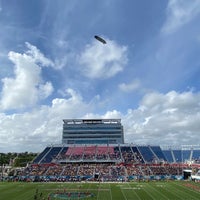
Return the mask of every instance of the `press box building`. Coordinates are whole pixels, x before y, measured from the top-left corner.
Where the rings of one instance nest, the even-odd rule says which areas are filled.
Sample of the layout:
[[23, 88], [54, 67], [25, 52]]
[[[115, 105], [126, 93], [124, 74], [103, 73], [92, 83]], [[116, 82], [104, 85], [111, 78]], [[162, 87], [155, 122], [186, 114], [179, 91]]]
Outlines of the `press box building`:
[[62, 143], [65, 144], [124, 144], [124, 136], [123, 127], [121, 123], [121, 119], [64, 119], [63, 122], [63, 130]]

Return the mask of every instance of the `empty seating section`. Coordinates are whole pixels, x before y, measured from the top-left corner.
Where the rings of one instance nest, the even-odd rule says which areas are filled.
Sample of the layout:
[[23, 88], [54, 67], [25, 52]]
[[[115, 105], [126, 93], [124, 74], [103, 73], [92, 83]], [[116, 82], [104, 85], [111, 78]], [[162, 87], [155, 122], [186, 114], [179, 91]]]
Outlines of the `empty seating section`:
[[145, 162], [149, 163], [147, 162], [152, 162], [155, 158], [155, 156], [150, 149], [149, 146], [138, 146], [138, 149], [140, 153], [145, 161]]
[[160, 147], [161, 146], [152, 146], [150, 147], [151, 149], [155, 154], [159, 160], [167, 161]]
[[43, 152], [38, 155], [34, 160], [33, 163], [40, 163], [40, 161], [47, 153], [50, 149], [52, 147], [46, 147], [43, 151]]
[[200, 163], [200, 150], [193, 150], [192, 155], [192, 159], [198, 161], [196, 162]]
[[167, 162], [171, 163], [175, 162], [174, 161], [172, 154], [172, 150], [170, 149], [168, 150], [163, 150], [163, 154], [164, 154], [167, 160]]
[[68, 148], [69, 147], [46, 147], [43, 152], [39, 154], [33, 162], [34, 163], [50, 163], [54, 160], [52, 159], [61, 159], [62, 157], [63, 152], [66, 152]]
[[175, 162], [179, 163], [183, 161], [182, 158], [182, 151], [180, 150], [173, 150], [173, 154], [175, 159]]
[[45, 157], [42, 159], [40, 163], [51, 163], [51, 162], [55, 157], [56, 159], [56, 157], [59, 153], [61, 151], [62, 147], [52, 147], [47, 153]]
[[191, 155], [192, 151], [190, 150], [186, 150], [182, 151], [182, 158], [183, 162], [185, 162], [189, 160], [190, 160]]
[[168, 149], [170, 150], [162, 150], [162, 151], [166, 158], [167, 162], [172, 163], [172, 162], [176, 162], [180, 163], [181, 162], [185, 162], [193, 160], [198, 161], [196, 160], [200, 160], [200, 150], [186, 150], [188, 149], [184, 150], [174, 150]]

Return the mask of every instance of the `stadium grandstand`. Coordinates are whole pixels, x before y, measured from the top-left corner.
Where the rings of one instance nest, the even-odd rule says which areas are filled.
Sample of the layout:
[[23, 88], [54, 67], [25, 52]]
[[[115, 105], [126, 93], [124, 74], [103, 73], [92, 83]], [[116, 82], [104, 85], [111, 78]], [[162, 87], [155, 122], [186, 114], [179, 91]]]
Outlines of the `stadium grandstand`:
[[158, 145], [145, 145], [125, 144], [123, 127], [120, 119], [63, 119], [63, 127], [62, 144], [47, 146], [24, 170], [18, 171], [15, 175], [15, 179], [22, 180], [32, 179], [35, 181], [78, 181], [82, 180], [93, 181], [128, 181], [142, 179], [154, 180], [163, 179], [184, 179], [193, 178], [200, 181], [200, 145], [192, 146], [186, 145], [178, 148], [176, 147], [162, 147]]

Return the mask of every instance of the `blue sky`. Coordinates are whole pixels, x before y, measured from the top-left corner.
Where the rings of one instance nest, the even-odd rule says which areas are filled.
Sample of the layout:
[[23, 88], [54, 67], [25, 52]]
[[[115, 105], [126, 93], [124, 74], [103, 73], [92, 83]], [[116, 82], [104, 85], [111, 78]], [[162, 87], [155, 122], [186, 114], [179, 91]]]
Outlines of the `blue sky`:
[[[47, 0], [28, 1], [24, 0], [0, 0], [0, 122], [0, 152], [19, 151], [41, 151], [47, 145], [61, 142], [62, 132], [62, 119], [69, 118], [121, 118], [124, 126], [126, 143], [140, 144], [181, 145], [199, 145], [200, 121], [200, 28], [199, 24], [200, 16], [200, 0], [191, 1], [181, 0], [156, 0], [152, 1], [146, 0], [100, 0], [96, 1], [90, 0], [61, 0], [57, 1]], [[94, 35], [99, 35], [107, 41], [105, 45], [94, 39]]]

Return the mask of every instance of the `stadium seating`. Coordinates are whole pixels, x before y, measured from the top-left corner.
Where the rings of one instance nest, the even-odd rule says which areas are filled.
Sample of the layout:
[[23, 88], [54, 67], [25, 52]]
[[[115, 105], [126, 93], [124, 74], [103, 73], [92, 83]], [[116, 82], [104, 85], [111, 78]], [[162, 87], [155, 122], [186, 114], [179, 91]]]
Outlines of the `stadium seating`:
[[167, 160], [167, 162], [171, 163], [175, 162], [175, 160], [172, 155], [172, 150], [170, 149], [166, 150], [163, 150], [163, 153], [165, 157]]
[[155, 153], [152, 152], [149, 146], [138, 146], [138, 149], [145, 162], [149, 163], [147, 162], [153, 162], [153, 160], [158, 159], [155, 154]]
[[[174, 179], [182, 177], [184, 169], [188, 169], [193, 165], [197, 172], [200, 167], [200, 150], [194, 149], [166, 149], [162, 150], [160, 146], [146, 146], [125, 144], [121, 145], [91, 145], [86, 145], [56, 146], [50, 146], [45, 148], [33, 161], [29, 166], [22, 171], [17, 171], [15, 175], [18, 177], [18, 181], [28, 176], [36, 178], [42, 181], [58, 181], [62, 180], [67, 181], [90, 180], [116, 181], [120, 180], [143, 179], [147, 176], [149, 179], [166, 178]], [[188, 160], [193, 162], [186, 163]]]
[[52, 147], [47, 147], [43, 150], [44, 151], [40, 153], [33, 161], [33, 163], [41, 163], [39, 162], [43, 159], [46, 160], [44, 159], [51, 148]]

